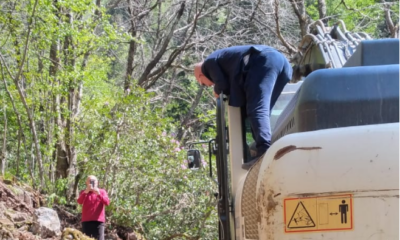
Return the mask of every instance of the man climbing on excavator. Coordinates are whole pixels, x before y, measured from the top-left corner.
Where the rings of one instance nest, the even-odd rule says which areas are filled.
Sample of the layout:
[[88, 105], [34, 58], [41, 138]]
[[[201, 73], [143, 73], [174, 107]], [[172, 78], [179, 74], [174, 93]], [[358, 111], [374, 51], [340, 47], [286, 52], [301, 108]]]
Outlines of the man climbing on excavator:
[[236, 46], [220, 49], [212, 53], [202, 62], [195, 64], [194, 73], [197, 81], [202, 85], [209, 86], [214, 86], [214, 95], [217, 97], [222, 93], [229, 96], [229, 106], [240, 107], [249, 120], [256, 145], [256, 155], [252, 157], [251, 161], [243, 164], [243, 168], [249, 168], [267, 151], [271, 144], [271, 135], [270, 118], [271, 110], [286, 84], [292, 79], [292, 68], [285, 56], [272, 47], [261, 45], [245, 45], [241, 46]]

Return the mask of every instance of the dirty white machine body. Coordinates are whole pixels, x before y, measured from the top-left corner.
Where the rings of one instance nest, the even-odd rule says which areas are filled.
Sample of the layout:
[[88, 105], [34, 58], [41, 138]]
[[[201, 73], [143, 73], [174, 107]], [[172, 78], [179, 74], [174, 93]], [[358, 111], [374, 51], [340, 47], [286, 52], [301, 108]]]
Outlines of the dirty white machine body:
[[[243, 184], [245, 176], [237, 187], [243, 191], [237, 191], [235, 198], [235, 211], [236, 239], [278, 239], [282, 240], [299, 239], [360, 239], [399, 239], [399, 154], [398, 150], [399, 142], [399, 124], [391, 123], [387, 124], [370, 125], [291, 134], [284, 137], [275, 142], [259, 164], [259, 174], [255, 190], [255, 215], [259, 214], [258, 221], [254, 221], [253, 226], [245, 227], [245, 218], [242, 213], [244, 194]], [[341, 223], [340, 205], [344, 199], [348, 205], [347, 223]], [[259, 231], [257, 235], [251, 232], [254, 228]], [[295, 219], [300, 217], [307, 218], [300, 220], [295, 223]]]

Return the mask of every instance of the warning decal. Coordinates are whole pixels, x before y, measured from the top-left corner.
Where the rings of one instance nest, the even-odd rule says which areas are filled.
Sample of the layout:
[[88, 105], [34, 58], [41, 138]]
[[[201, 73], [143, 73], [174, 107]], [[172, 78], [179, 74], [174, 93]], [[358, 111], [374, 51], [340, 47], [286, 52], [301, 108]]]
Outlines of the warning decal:
[[323, 196], [303, 198], [290, 198], [284, 199], [284, 209], [285, 233], [299, 232], [320, 231], [330, 231], [349, 230], [353, 229], [353, 215], [352, 194], [346, 194], [344, 195]]
[[300, 201], [297, 206], [291, 218], [287, 227], [290, 228], [300, 228], [315, 227], [315, 224], [310, 215], [306, 209], [301, 201]]

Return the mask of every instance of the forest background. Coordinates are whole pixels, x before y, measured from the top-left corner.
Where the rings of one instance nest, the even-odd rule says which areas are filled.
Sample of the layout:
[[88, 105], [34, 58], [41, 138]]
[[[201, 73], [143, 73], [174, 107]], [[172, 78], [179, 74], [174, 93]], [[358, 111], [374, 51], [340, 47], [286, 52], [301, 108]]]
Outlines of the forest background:
[[263, 44], [275, 47], [291, 59], [296, 55], [299, 42], [317, 19], [330, 26], [342, 19], [351, 32], [366, 32], [374, 38], [399, 37], [399, 2], [386, 0], [0, 0], [0, 175], [4, 178], [16, 178], [45, 193], [49, 204], [74, 204], [78, 190], [84, 188], [84, 180], [89, 173], [97, 175], [103, 188], [107, 190], [112, 201], [106, 212], [112, 229], [113, 223], [133, 228], [149, 239], [216, 239], [218, 230], [214, 194], [216, 186], [207, 175], [207, 163], [203, 161], [203, 169], [192, 171], [187, 169], [185, 142], [213, 139], [215, 132], [215, 100], [211, 90], [198, 85], [193, 76], [193, 64], [203, 59], [214, 50], [234, 45]]

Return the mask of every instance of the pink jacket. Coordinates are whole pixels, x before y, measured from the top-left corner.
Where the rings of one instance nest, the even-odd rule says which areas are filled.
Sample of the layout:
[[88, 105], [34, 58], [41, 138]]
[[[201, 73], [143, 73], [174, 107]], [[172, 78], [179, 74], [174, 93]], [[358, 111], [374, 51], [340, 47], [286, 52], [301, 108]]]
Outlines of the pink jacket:
[[78, 199], [77, 200], [78, 204], [83, 204], [82, 211], [82, 218], [81, 222], [94, 221], [105, 222], [105, 206], [109, 205], [110, 201], [108, 197], [107, 192], [103, 189], [99, 189], [100, 193], [99, 195], [93, 192], [85, 193], [84, 190], [81, 191]]

